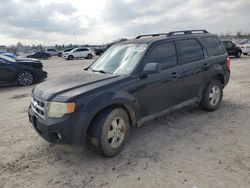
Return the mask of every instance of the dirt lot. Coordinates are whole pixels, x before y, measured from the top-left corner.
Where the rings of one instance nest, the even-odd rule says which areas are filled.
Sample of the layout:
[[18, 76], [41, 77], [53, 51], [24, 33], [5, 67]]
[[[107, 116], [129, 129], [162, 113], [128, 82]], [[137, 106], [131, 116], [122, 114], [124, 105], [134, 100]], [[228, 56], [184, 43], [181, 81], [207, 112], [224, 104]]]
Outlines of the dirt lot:
[[[88, 149], [84, 151], [82, 148], [52, 145], [43, 140], [31, 127], [27, 117], [27, 108], [29, 104], [29, 98], [32, 87], [23, 87], [9, 86], [0, 88], [0, 97], [1, 101], [0, 110], [0, 187], [75, 187], [164, 187], [213, 188], [220, 187], [245, 188], [250, 187], [250, 76], [250, 57], [244, 57], [240, 59], [232, 59], [232, 73], [230, 82], [224, 92], [224, 100], [219, 111], [209, 113], [202, 111], [195, 105], [154, 120], [137, 129], [131, 131], [129, 143], [120, 155], [112, 159], [107, 159], [97, 155]], [[56, 58], [44, 62], [45, 69], [49, 74], [49, 79], [65, 74], [79, 71], [90, 62], [86, 60], [81, 60], [69, 62]]]

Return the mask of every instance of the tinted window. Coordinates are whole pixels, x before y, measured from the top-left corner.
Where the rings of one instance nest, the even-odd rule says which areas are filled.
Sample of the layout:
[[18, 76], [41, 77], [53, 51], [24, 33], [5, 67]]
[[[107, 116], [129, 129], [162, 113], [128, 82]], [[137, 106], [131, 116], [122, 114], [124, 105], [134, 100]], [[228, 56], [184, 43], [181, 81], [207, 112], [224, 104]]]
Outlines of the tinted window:
[[193, 39], [188, 39], [184, 40], [180, 40], [179, 42], [180, 60], [182, 64], [183, 64], [195, 61], [200, 60], [204, 58], [203, 48], [201, 46], [198, 42], [197, 40]]
[[222, 41], [223, 45], [226, 47], [228, 47], [227, 41]]
[[147, 61], [150, 62], [156, 62], [161, 64], [162, 69], [164, 69], [172, 67], [178, 64], [177, 63], [176, 51], [174, 43], [170, 42], [172, 43], [167, 43], [159, 45], [153, 48], [153, 49], [150, 53]]
[[207, 50], [209, 55], [211, 56], [215, 56], [220, 55], [225, 53], [224, 50], [224, 49], [219, 40], [215, 37], [203, 37], [202, 40], [204, 45]]
[[235, 45], [230, 41], [228, 41], [227, 44], [229, 47], [233, 47]]

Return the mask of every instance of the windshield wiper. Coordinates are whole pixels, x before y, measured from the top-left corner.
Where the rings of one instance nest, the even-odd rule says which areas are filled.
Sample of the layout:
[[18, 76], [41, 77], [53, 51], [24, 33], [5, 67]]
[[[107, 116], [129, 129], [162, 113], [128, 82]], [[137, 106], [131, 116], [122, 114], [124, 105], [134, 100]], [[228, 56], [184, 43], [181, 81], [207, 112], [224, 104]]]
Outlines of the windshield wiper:
[[105, 74], [113, 74], [111, 72], [107, 72], [103, 70], [95, 70], [90, 67], [88, 68], [94, 72], [97, 72]]

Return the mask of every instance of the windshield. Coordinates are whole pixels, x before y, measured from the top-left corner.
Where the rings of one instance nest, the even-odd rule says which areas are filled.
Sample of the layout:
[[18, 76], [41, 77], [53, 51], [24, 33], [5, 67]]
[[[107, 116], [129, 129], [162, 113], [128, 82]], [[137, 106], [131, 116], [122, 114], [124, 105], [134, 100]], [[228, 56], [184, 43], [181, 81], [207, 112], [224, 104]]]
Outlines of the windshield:
[[131, 73], [139, 61], [142, 57], [148, 46], [145, 44], [118, 44], [120, 45], [115, 45], [111, 47], [98, 59], [91, 65], [89, 69], [95, 72], [108, 73], [114, 74], [123, 75]]
[[244, 40], [245, 41], [241, 41], [239, 44], [243, 45], [246, 44], [250, 43], [250, 40]]
[[17, 61], [15, 59], [4, 55], [0, 55], [0, 58], [5, 60], [9, 62], [13, 62], [13, 63]]

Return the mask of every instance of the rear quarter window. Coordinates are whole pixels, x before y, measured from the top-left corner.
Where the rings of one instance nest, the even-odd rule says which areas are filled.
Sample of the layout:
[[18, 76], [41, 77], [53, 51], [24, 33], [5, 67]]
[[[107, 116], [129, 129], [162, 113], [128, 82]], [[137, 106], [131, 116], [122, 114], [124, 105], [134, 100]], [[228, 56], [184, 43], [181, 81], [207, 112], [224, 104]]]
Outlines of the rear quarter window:
[[225, 53], [224, 49], [220, 41], [215, 37], [202, 37], [201, 39], [205, 48], [206, 48], [209, 55], [210, 56], [217, 56]]

